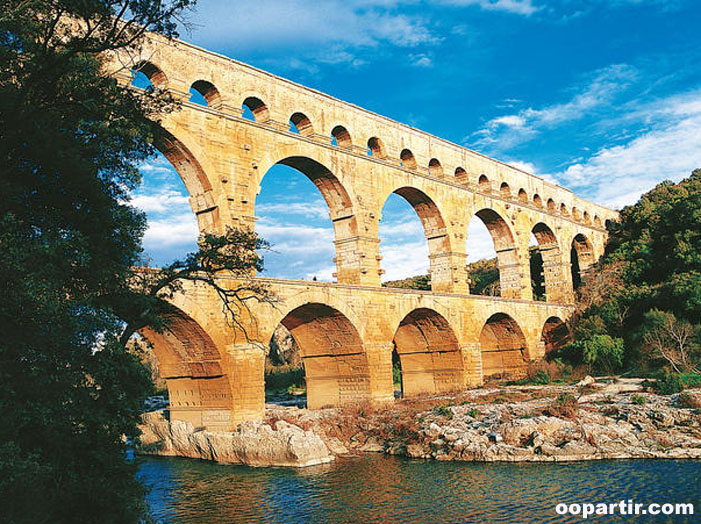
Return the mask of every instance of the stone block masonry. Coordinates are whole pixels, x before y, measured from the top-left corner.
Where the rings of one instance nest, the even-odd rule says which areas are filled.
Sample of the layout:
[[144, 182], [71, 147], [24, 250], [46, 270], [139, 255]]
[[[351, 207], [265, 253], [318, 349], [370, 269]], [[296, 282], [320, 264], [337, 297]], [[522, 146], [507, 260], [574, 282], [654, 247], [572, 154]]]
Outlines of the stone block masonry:
[[[618, 213], [577, 197], [566, 189], [491, 158], [258, 69], [182, 42], [150, 35], [137, 57], [114, 53], [106, 66], [124, 83], [130, 83], [135, 70], [144, 73], [156, 88], [165, 89], [182, 101], [181, 109], [158, 117], [164, 136], [157, 145], [183, 178], [201, 233], [224, 231], [228, 227], [255, 228], [255, 202], [264, 175], [276, 163], [298, 169], [315, 184], [327, 204], [335, 235], [336, 283], [309, 282], [263, 279], [281, 299], [276, 308], [257, 304], [244, 322], [248, 339], [228, 326], [217, 297], [204, 288], [189, 286], [173, 300], [173, 314], [166, 332], [142, 331], [152, 343], [169, 388], [172, 418], [216, 430], [231, 429], [242, 421], [262, 418], [264, 406], [264, 350], [278, 324], [285, 325], [301, 349], [308, 390], [308, 403], [311, 408], [361, 401], [393, 402], [392, 352], [396, 349], [403, 370], [403, 389], [406, 396], [450, 391], [481, 384], [486, 375], [523, 373], [529, 361], [537, 359], [562, 339], [563, 325], [571, 313], [574, 287], [603, 253], [607, 236], [605, 222], [616, 219]], [[431, 292], [381, 288], [378, 227], [384, 202], [392, 192], [407, 200], [421, 219], [429, 249]], [[466, 247], [467, 228], [473, 215], [482, 220], [492, 236], [498, 259], [501, 297], [470, 296]], [[542, 253], [545, 302], [533, 300], [528, 249], [532, 233]], [[189, 102], [189, 89], [197, 90], [207, 102], [206, 107]], [[252, 112], [254, 121], [241, 117], [244, 106]]]

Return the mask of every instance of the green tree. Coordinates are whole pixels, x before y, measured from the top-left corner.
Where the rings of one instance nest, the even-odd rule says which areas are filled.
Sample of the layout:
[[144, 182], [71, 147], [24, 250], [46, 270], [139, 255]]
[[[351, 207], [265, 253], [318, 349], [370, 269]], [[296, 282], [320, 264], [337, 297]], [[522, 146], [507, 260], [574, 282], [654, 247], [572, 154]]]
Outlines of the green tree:
[[[160, 272], [131, 270], [140, 260], [145, 217], [128, 204], [130, 193], [140, 181], [138, 166], [153, 153], [160, 127], [145, 115], [174, 106], [165, 93], [142, 93], [123, 87], [104, 73], [103, 52], [117, 49], [135, 52], [146, 29], [175, 36], [177, 19], [192, 1], [4, 0], [0, 12], [0, 200], [0, 324], [3, 328], [0, 354], [0, 521], [11, 523], [137, 522], [144, 510], [142, 486], [134, 479], [134, 465], [125, 460], [124, 435], [134, 435], [142, 403], [151, 386], [146, 370], [124, 344], [130, 333], [147, 323], [158, 325], [163, 299], [176, 292], [183, 277], [216, 286], [213, 274], [222, 269], [241, 276], [262, 265], [255, 249], [263, 246], [254, 234], [231, 231], [221, 237], [205, 237], [200, 251]], [[233, 317], [259, 289], [245, 284], [235, 290], [217, 288]]]
[[671, 352], [675, 343], [679, 348], [679, 336], [684, 339], [683, 355], [695, 355], [694, 342], [701, 318], [701, 170], [695, 170], [689, 177], [677, 183], [665, 181], [641, 197], [637, 203], [622, 210], [620, 223], [612, 224], [606, 256], [598, 265], [597, 270], [589, 275], [578, 292], [578, 308], [572, 321], [577, 344], [568, 348], [567, 356], [574, 357], [572, 350], [577, 348], [581, 352], [603, 341], [595, 337], [608, 336], [613, 341], [621, 338], [624, 342], [624, 366], [651, 372], [663, 365], [694, 371], [698, 364], [671, 363], [681, 354]]

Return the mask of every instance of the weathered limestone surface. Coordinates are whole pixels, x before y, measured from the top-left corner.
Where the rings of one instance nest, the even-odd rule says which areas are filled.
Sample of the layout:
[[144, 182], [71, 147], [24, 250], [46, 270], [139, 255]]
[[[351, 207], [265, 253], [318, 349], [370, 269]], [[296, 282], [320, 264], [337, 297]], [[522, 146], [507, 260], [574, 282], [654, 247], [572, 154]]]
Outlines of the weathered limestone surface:
[[240, 424], [236, 431], [230, 433], [195, 430], [191, 424], [177, 420], [170, 422], [165, 419], [161, 412], [151, 412], [143, 416], [141, 443], [137, 451], [142, 454], [149, 454], [195, 458], [225, 463], [242, 464], [253, 466], [280, 466], [303, 467], [331, 462], [335, 458], [318, 435], [281, 420], [272, 425], [255, 422], [248, 422]]
[[[144, 414], [142, 445], [137, 451], [146, 454], [187, 457], [257, 466], [305, 466], [328, 462], [336, 456], [361, 452], [378, 452], [423, 459], [490, 462], [561, 461], [644, 458], [701, 459], [701, 416], [698, 411], [678, 405], [678, 394], [666, 397], [647, 393], [636, 393], [637, 399], [644, 398], [645, 404], [636, 403], [630, 393], [596, 393], [580, 397], [578, 411], [574, 417], [553, 416], [542, 412], [558, 394], [576, 392], [574, 387], [539, 387], [528, 389], [494, 389], [471, 392], [457, 397], [434, 397], [434, 404], [441, 407], [423, 411], [400, 405], [391, 410], [376, 412], [363, 408], [344, 410], [332, 408], [317, 411], [269, 406], [267, 412], [272, 425], [254, 422], [242, 423], [235, 433], [218, 433], [193, 430], [192, 426], [181, 421], [166, 422], [160, 413]], [[533, 395], [536, 399], [520, 401], [499, 400], [499, 396], [506, 398], [516, 392]], [[701, 403], [701, 390], [691, 390], [687, 394]], [[479, 400], [482, 396], [498, 397], [486, 403]]]
[[[301, 349], [311, 408], [365, 401], [392, 404], [392, 352], [396, 347], [404, 372], [403, 383], [406, 396], [441, 393], [481, 384], [486, 375], [523, 373], [528, 363], [555, 347], [571, 310], [573, 287], [604, 252], [607, 221], [618, 217], [616, 212], [575, 196], [571, 191], [491, 158], [306, 87], [180, 41], [149, 36], [139, 56], [112, 54], [106, 67], [122, 82], [129, 83], [135, 70], [147, 75], [155, 88], [166, 90], [183, 103], [181, 109], [158, 117], [163, 133], [157, 145], [183, 178], [201, 234], [222, 232], [228, 227], [255, 228], [255, 204], [265, 173], [277, 163], [298, 169], [314, 183], [325, 200], [333, 224], [337, 283], [317, 283], [263, 279], [280, 298], [276, 308], [255, 303], [250, 316], [241, 318], [247, 337], [227, 324], [217, 295], [192, 285], [174, 298], [169, 327], [160, 333], [146, 327], [141, 333], [152, 343], [169, 390], [172, 418], [214, 430], [231, 431], [241, 421], [262, 419], [264, 411], [263, 378], [265, 351], [277, 326], [284, 325]], [[379, 223], [385, 201], [393, 193], [407, 200], [422, 222], [429, 250], [431, 293], [380, 288]], [[469, 296], [466, 243], [468, 225], [475, 216], [489, 229], [498, 259], [501, 297]], [[542, 257], [546, 302], [533, 301], [528, 251], [531, 234], [536, 238]], [[189, 101], [191, 88], [203, 95], [206, 107]], [[253, 119], [243, 118], [243, 107], [250, 109]]]
[[[647, 401], [642, 406], [633, 402], [630, 394], [620, 394], [614, 399], [601, 393], [580, 398], [580, 408], [574, 418], [565, 418], [542, 414], [542, 409], [553, 402], [551, 397], [519, 402], [497, 401], [486, 404], [479, 403], [478, 396], [505, 390], [490, 390], [462, 397], [460, 402], [437, 410], [422, 411], [408, 415], [397, 408], [391, 416], [384, 414], [360, 417], [348, 432], [346, 440], [340, 442], [341, 450], [389, 453], [413, 458], [488, 462], [497, 461], [567, 461], [636, 458], [701, 458], [701, 415], [695, 410], [677, 406], [678, 394], [667, 397], [646, 393], [637, 393]], [[333, 429], [344, 416], [336, 410], [313, 413], [287, 408], [283, 416], [279, 411], [274, 414], [307, 426], [314, 426], [324, 439], [339, 445]], [[553, 389], [554, 395], [564, 392], [577, 392], [572, 386]], [[701, 389], [687, 393], [701, 400]]]

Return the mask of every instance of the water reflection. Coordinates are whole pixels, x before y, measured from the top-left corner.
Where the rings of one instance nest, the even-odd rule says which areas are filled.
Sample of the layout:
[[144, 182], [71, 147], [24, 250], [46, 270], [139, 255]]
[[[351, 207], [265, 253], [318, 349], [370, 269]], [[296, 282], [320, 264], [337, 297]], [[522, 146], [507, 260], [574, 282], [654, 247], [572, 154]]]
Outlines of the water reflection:
[[[298, 470], [279, 468], [260, 469], [221, 465], [184, 459], [142, 459], [139, 476], [151, 489], [149, 501], [155, 521], [161, 524], [192, 524], [339, 522], [348, 523], [517, 523], [582, 522], [581, 516], [560, 517], [554, 510], [556, 503], [615, 503], [622, 499], [642, 503], [691, 502], [700, 512], [701, 461], [617, 461], [552, 464], [487, 464], [410, 461], [381, 455], [366, 455], [359, 457], [339, 460], [335, 463]], [[643, 522], [700, 522], [699, 516], [661, 516], [656, 519], [647, 515]], [[636, 522], [636, 517], [618, 516], [594, 517], [599, 522]]]

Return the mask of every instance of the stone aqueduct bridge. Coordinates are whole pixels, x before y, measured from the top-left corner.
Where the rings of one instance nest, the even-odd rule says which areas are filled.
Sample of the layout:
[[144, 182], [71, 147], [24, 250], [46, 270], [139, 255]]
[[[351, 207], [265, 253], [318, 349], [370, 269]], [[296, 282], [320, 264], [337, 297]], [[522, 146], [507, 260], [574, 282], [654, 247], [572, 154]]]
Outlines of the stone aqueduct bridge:
[[[242, 420], [261, 418], [264, 410], [264, 350], [281, 322], [291, 333], [302, 351], [310, 408], [362, 400], [393, 402], [392, 353], [395, 346], [400, 357], [404, 395], [447, 391], [481, 384], [485, 375], [523, 371], [528, 360], [539, 358], [561, 338], [573, 297], [573, 273], [584, 271], [602, 254], [607, 235], [604, 223], [618, 214], [574, 195], [569, 190], [434, 136], [241, 63], [179, 41], [167, 41], [153, 35], [138, 58], [114, 55], [111, 64], [120, 80], [130, 83], [133, 69], [143, 72], [155, 87], [167, 90], [183, 102], [182, 109], [162, 117], [165, 138], [159, 147], [183, 178], [201, 232], [221, 231], [228, 226], [255, 227], [255, 201], [264, 175], [275, 163], [295, 167], [313, 181], [327, 203], [335, 234], [337, 283], [264, 279], [280, 299], [278, 305], [254, 304], [251, 318], [242, 318], [253, 344], [227, 325], [218, 296], [207, 288], [191, 286], [173, 300], [172, 322], [163, 334], [146, 329], [143, 334], [152, 342], [169, 389], [172, 417], [215, 429], [229, 429]], [[430, 252], [431, 292], [381, 288], [378, 225], [385, 200], [394, 192], [411, 203], [423, 225]], [[498, 257], [501, 297], [470, 296], [465, 247], [468, 224], [476, 214], [490, 231]], [[534, 233], [542, 254], [546, 302], [532, 300], [528, 239]], [[189, 102], [191, 87], [204, 96], [207, 106]], [[256, 120], [242, 117], [242, 107], [249, 107]]]

